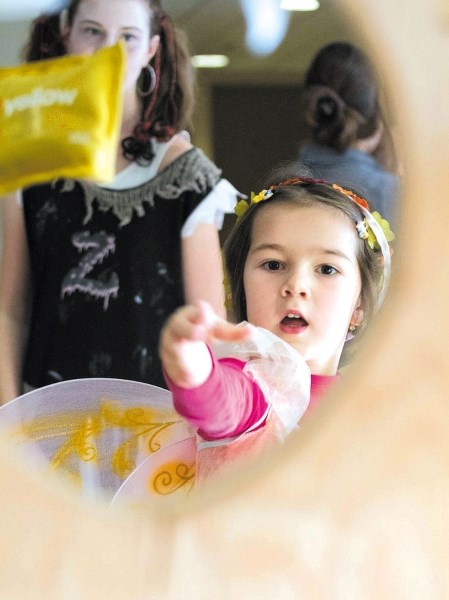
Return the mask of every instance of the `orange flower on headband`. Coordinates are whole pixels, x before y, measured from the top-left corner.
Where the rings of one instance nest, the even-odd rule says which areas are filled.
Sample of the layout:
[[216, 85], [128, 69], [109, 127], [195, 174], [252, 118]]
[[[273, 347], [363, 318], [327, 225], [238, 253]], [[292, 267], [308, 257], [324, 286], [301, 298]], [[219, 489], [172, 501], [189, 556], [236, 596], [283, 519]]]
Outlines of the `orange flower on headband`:
[[358, 204], [368, 210], [370, 210], [369, 206], [367, 201], [351, 191], [345, 189], [337, 184], [333, 183], [335, 184], [332, 184], [332, 188], [340, 192], [349, 197]]
[[235, 212], [238, 218], [240, 218], [247, 212], [248, 208], [252, 205], [271, 198], [275, 192], [279, 190], [279, 188], [295, 184], [325, 184], [330, 186], [344, 195], [350, 198], [356, 203], [369, 211], [370, 209], [367, 201], [351, 191], [346, 189], [335, 183], [331, 184], [325, 180], [302, 177], [295, 177], [270, 186], [257, 194], [251, 193], [250, 203], [244, 200], [240, 200], [235, 207]]

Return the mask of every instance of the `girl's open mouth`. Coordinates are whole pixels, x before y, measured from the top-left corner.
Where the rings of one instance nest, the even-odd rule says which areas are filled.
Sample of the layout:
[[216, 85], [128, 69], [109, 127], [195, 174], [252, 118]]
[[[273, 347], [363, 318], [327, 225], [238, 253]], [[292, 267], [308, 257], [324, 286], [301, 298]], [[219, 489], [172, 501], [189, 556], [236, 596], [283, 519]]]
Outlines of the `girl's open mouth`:
[[289, 313], [280, 321], [280, 329], [285, 333], [299, 333], [303, 331], [308, 325], [307, 321], [300, 315], [295, 313]]

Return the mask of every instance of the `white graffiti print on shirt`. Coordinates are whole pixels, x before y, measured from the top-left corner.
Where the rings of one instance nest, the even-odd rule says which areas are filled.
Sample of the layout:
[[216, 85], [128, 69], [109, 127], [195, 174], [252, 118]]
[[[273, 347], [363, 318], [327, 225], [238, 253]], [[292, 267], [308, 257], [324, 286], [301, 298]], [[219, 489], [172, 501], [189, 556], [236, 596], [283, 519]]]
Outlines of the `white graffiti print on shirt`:
[[72, 244], [81, 252], [87, 251], [80, 260], [77, 267], [71, 269], [62, 282], [61, 294], [61, 298], [77, 291], [87, 294], [95, 298], [103, 298], [103, 310], [107, 310], [109, 303], [110, 297], [117, 297], [119, 286], [119, 279], [116, 272], [111, 273], [107, 281], [85, 277], [92, 271], [96, 265], [101, 264], [106, 257], [115, 251], [115, 236], [107, 234], [103, 231], [93, 234], [87, 231], [83, 231], [77, 233], [72, 236]]

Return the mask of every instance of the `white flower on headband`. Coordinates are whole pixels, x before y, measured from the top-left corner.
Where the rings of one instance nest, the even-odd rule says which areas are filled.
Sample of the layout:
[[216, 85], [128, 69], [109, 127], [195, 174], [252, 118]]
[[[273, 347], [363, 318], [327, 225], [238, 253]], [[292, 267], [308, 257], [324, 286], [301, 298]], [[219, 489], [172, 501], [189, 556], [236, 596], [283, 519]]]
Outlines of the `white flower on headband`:
[[359, 238], [363, 239], [365, 240], [369, 238], [369, 235], [367, 225], [365, 220], [361, 220], [356, 223], [356, 227], [358, 234]]

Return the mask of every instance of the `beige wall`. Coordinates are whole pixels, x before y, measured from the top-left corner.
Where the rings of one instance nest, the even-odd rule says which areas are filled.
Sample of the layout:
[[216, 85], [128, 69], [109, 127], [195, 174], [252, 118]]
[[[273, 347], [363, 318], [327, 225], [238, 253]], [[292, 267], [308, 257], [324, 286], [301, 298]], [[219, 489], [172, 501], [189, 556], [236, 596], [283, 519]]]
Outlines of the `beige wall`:
[[[26, 37], [29, 24], [27, 21], [13, 22], [0, 22], [0, 67], [10, 66], [18, 64], [20, 61], [20, 54], [23, 42]], [[2, 241], [2, 226], [1, 211], [0, 213], [0, 251], [1, 253]]]
[[0, 66], [8, 66], [18, 64], [21, 50], [23, 42], [26, 38], [29, 25], [29, 21], [7, 22], [0, 22]]

